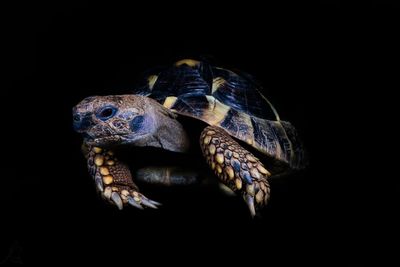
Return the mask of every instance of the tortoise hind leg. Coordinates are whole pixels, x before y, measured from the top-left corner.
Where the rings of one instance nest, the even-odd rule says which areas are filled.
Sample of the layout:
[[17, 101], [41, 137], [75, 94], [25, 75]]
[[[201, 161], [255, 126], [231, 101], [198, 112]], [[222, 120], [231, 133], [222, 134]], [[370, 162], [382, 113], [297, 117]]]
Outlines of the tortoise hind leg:
[[141, 209], [144, 207], [156, 208], [160, 203], [153, 201], [149, 199], [139, 192], [138, 187], [134, 184], [131, 173], [127, 165], [117, 160], [113, 152], [113, 151], [98, 147], [84, 144], [82, 147], [83, 152], [87, 159], [89, 171], [95, 182], [97, 190], [100, 191], [101, 195], [112, 204], [116, 205], [120, 209], [122, 209], [124, 205], [128, 205]]
[[241, 194], [248, 205], [251, 215], [254, 216], [257, 210], [266, 205], [269, 198], [270, 192], [269, 184], [267, 180], [270, 174], [256, 157], [231, 138], [224, 130], [214, 126], [208, 126], [202, 131], [200, 139], [201, 149], [203, 154], [206, 158], [207, 162], [222, 182], [235, 192]]
[[187, 186], [197, 184], [201, 184], [202, 180], [201, 174], [196, 170], [192, 170], [185, 167], [171, 166], [148, 166], [137, 170], [135, 176], [137, 181], [140, 181], [149, 184], [157, 185], [162, 186]]

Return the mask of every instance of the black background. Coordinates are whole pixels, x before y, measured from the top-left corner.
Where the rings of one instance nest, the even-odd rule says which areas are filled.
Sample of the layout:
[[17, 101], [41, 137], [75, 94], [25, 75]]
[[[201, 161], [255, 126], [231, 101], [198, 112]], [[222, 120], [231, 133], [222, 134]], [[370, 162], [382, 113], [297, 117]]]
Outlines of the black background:
[[[0, 260], [30, 263], [86, 262], [90, 263], [122, 261], [132, 265], [143, 259], [148, 264], [160, 260], [166, 263], [211, 263], [218, 260], [242, 261], [249, 265], [288, 261], [322, 263], [338, 261], [343, 264], [360, 263], [374, 256], [380, 237], [393, 239], [398, 186], [383, 178], [391, 157], [381, 165], [379, 147], [390, 145], [379, 136], [381, 113], [374, 110], [380, 99], [376, 93], [388, 82], [386, 78], [395, 73], [386, 60], [394, 61], [396, 43], [394, 21], [383, 13], [388, 6], [369, 3], [373, 10], [353, 13], [344, 12], [340, 3], [332, 1], [329, 5], [317, 5], [318, 11], [308, 7], [284, 9], [278, 13], [267, 7], [233, 4], [219, 7], [198, 3], [196, 7], [186, 6], [170, 11], [160, 4], [136, 5], [52, 4], [23, 5], [11, 7], [4, 23], [5, 78], [2, 87], [2, 130], [5, 147], [2, 194], [2, 240], [6, 244]], [[144, 70], [160, 65], [166, 65], [185, 57], [204, 57], [224, 66], [238, 68], [255, 76], [265, 87], [265, 93], [275, 105], [282, 118], [293, 123], [303, 137], [310, 159], [310, 166], [306, 171], [272, 182], [272, 198], [262, 217], [252, 220], [243, 202], [239, 198], [223, 196], [218, 190], [210, 188], [170, 189], [153, 189], [145, 187], [147, 196], [164, 204], [160, 210], [139, 211], [129, 207], [120, 212], [104, 203], [96, 194], [94, 185], [86, 170], [85, 161], [80, 152], [80, 138], [71, 128], [71, 108], [86, 96], [127, 93]]]

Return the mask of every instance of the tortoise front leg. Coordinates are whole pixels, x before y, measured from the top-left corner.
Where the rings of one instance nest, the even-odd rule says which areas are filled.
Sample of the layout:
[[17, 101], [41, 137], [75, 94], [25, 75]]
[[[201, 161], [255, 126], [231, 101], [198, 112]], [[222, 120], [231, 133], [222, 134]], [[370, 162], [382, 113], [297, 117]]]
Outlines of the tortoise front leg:
[[143, 206], [154, 208], [161, 204], [147, 198], [139, 192], [138, 188], [134, 183], [132, 179], [131, 173], [127, 165], [117, 160], [113, 152], [113, 151], [98, 147], [84, 144], [82, 149], [87, 159], [88, 167], [90, 175], [94, 178], [97, 190], [101, 192], [102, 197], [109, 201], [110, 203], [115, 204], [120, 210], [125, 205], [129, 204], [139, 209], [143, 209]]
[[241, 146], [235, 141], [223, 130], [214, 126], [207, 126], [202, 132], [200, 139], [201, 148], [204, 156], [206, 157], [208, 163], [222, 182], [235, 192], [240, 193], [248, 205], [251, 215], [254, 216], [256, 212], [256, 208], [258, 209], [266, 205], [270, 195], [270, 188], [267, 179], [270, 175], [261, 162], [251, 153]]

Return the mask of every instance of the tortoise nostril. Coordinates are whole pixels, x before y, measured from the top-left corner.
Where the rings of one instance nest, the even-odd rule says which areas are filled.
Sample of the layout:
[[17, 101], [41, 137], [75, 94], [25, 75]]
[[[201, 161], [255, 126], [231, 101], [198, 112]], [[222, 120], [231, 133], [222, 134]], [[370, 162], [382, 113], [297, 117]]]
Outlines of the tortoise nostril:
[[73, 126], [76, 131], [85, 131], [90, 128], [93, 124], [91, 117], [91, 114], [78, 114], [74, 113], [73, 116]]
[[76, 115], [73, 115], [73, 119], [75, 122], [79, 122], [81, 118], [80, 117], [78, 114], [74, 114]]

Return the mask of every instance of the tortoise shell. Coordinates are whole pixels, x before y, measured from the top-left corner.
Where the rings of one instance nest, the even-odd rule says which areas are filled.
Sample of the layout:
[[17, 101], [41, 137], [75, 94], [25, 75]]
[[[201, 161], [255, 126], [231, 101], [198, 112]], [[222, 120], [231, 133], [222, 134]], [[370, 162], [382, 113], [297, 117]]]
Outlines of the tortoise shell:
[[289, 122], [281, 121], [275, 109], [265, 96], [261, 95], [261, 88], [248, 76], [244, 74], [240, 75], [232, 71], [222, 68], [213, 66], [207, 63], [189, 59], [185, 59], [177, 62], [172, 66], [155, 71], [146, 76], [142, 84], [135, 89], [135, 94], [147, 96], [156, 100], [167, 108], [178, 114], [195, 118], [203, 121], [210, 125], [218, 126], [222, 128], [232, 136], [246, 143], [271, 158], [293, 169], [298, 169], [304, 166], [303, 148], [297, 136], [296, 130]]

